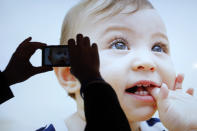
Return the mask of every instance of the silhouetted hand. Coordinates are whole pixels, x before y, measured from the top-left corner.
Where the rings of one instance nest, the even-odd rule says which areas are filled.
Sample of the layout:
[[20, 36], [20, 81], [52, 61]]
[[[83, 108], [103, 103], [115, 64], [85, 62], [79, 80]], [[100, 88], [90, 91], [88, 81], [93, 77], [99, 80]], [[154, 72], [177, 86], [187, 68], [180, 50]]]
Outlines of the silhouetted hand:
[[12, 56], [4, 72], [3, 73], [5, 76], [9, 86], [10, 85], [17, 83], [22, 82], [26, 80], [32, 76], [37, 74], [42, 73], [44, 72], [53, 70], [52, 67], [36, 67], [32, 66], [32, 65], [29, 60], [30, 58], [34, 53], [37, 49], [43, 49], [41, 48], [47, 45], [39, 42], [29, 42], [31, 41], [31, 37], [30, 37], [26, 39], [25, 39], [18, 47]]
[[101, 77], [99, 70], [100, 63], [99, 60], [98, 49], [96, 44], [94, 43], [91, 47], [89, 37], [83, 37], [83, 35], [82, 34], [78, 34], [76, 38], [76, 43], [74, 39], [69, 39], [68, 42], [69, 51], [71, 68], [71, 72], [81, 83], [90, 79]]

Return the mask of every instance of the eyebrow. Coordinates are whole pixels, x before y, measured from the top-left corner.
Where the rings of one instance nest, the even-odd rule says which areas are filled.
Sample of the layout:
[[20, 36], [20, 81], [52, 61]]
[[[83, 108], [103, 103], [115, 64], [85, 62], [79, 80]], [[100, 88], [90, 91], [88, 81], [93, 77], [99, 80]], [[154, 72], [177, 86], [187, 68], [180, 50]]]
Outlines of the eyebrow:
[[167, 40], [168, 41], [169, 41], [167, 36], [164, 34], [160, 32], [158, 32], [154, 34], [153, 33], [152, 37], [155, 37], [159, 36]]
[[111, 26], [105, 29], [102, 33], [103, 36], [107, 34], [107, 33], [111, 31], [115, 31], [120, 30], [128, 32], [132, 32], [134, 31], [126, 27], [119, 25], [114, 25], [112, 26]]
[[[135, 32], [133, 30], [124, 26], [115, 24], [107, 28], [102, 32], [102, 36], [104, 36], [108, 33], [112, 31], [123, 30], [121, 31], [130, 32]], [[154, 33], [152, 36], [152, 39], [154, 37], [158, 37], [158, 36], [163, 38], [169, 42], [168, 38], [165, 34], [161, 32], [156, 32], [158, 33]]]

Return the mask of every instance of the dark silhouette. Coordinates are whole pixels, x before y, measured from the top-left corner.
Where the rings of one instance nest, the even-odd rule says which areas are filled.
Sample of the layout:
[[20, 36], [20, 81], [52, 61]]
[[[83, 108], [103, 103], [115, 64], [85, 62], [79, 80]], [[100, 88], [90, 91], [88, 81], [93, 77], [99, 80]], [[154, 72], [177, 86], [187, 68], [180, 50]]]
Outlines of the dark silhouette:
[[68, 42], [69, 50], [71, 66], [71, 73], [76, 76], [81, 83], [81, 94], [84, 99], [85, 113], [86, 120], [87, 124], [85, 130], [86, 131], [131, 131], [127, 118], [120, 106], [117, 96], [115, 92], [111, 86], [103, 80], [100, 74], [99, 69], [100, 64], [99, 62], [99, 58], [97, 46], [95, 43], [91, 45], [90, 46], [90, 41], [88, 37], [83, 37], [83, 35], [82, 34], [78, 34], [76, 40], [72, 39], [71, 38]]
[[[97, 45], [95, 43], [90, 46], [90, 41], [88, 37], [83, 37], [83, 34], [78, 34], [76, 40], [72, 39], [68, 41], [69, 50], [71, 66], [71, 71], [74, 76], [80, 81], [81, 85], [81, 94], [84, 100], [85, 110], [85, 115], [87, 123], [85, 131], [131, 131], [128, 121], [122, 109], [121, 108], [116, 94], [112, 87], [102, 79], [99, 70], [100, 63], [99, 62], [99, 58]], [[42, 43], [36, 42], [31, 42], [31, 37], [22, 42], [16, 50], [4, 72], [0, 73], [1, 76], [0, 81], [1, 87], [0, 103], [3, 102], [14, 96], [9, 88], [10, 85], [27, 80], [30, 77], [36, 74], [52, 70], [52, 67], [33, 67], [29, 61], [30, 58], [37, 49], [41, 49], [43, 47], [47, 45]], [[37, 130], [39, 131], [55, 131], [53, 125], [50, 125], [46, 130], [46, 126]]]
[[30, 42], [32, 38], [30, 37], [26, 39], [21, 43], [13, 54], [9, 62], [9, 63], [4, 71], [0, 73], [0, 82], [1, 86], [0, 91], [1, 92], [0, 99], [0, 104], [9, 99], [13, 97], [13, 95], [9, 87], [9, 86], [14, 84], [17, 83], [22, 82], [26, 80], [32, 76], [44, 72], [53, 70], [52, 67], [33, 67], [29, 60], [30, 58], [34, 53], [37, 49], [41, 49], [47, 45], [39, 42]]

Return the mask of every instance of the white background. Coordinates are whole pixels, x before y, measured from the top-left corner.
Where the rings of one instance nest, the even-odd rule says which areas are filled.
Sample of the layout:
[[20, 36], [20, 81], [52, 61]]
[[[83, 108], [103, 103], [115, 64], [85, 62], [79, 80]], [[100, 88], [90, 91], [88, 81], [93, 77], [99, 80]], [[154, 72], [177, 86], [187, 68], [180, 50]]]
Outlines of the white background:
[[[55, 125], [57, 131], [67, 130], [64, 124], [64, 119], [74, 112], [76, 111], [76, 104], [72, 99], [68, 97], [66, 93], [59, 84], [55, 76], [54, 72], [49, 72], [40, 74], [33, 77], [22, 83], [11, 86], [11, 88], [15, 96], [14, 98], [0, 105], [0, 131], [29, 131], [37, 129], [42, 126], [52, 123]], [[66, 13], [73, 5], [80, 0], [35, 0], [0, 0], [0, 70], [4, 70], [12, 54], [20, 43], [27, 37], [32, 36], [33, 40], [46, 43], [50, 45], [58, 45], [60, 36], [62, 22]], [[172, 58], [174, 62], [175, 68], [177, 71], [185, 74], [185, 78], [183, 88], [187, 88], [192, 87], [197, 89], [196, 83], [197, 79], [197, 14], [197, 0], [151, 0], [151, 1], [163, 19], [168, 31], [168, 34], [171, 45]], [[32, 65], [41, 65], [41, 51], [37, 51], [35, 55], [31, 59]]]

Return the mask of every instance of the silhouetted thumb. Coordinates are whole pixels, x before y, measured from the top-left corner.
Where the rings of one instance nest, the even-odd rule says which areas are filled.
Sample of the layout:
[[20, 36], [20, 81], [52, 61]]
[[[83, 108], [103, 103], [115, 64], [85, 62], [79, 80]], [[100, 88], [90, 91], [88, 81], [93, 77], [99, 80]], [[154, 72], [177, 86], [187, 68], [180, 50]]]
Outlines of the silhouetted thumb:
[[34, 67], [34, 76], [36, 74], [43, 73], [48, 71], [52, 71], [54, 69], [51, 67]]

